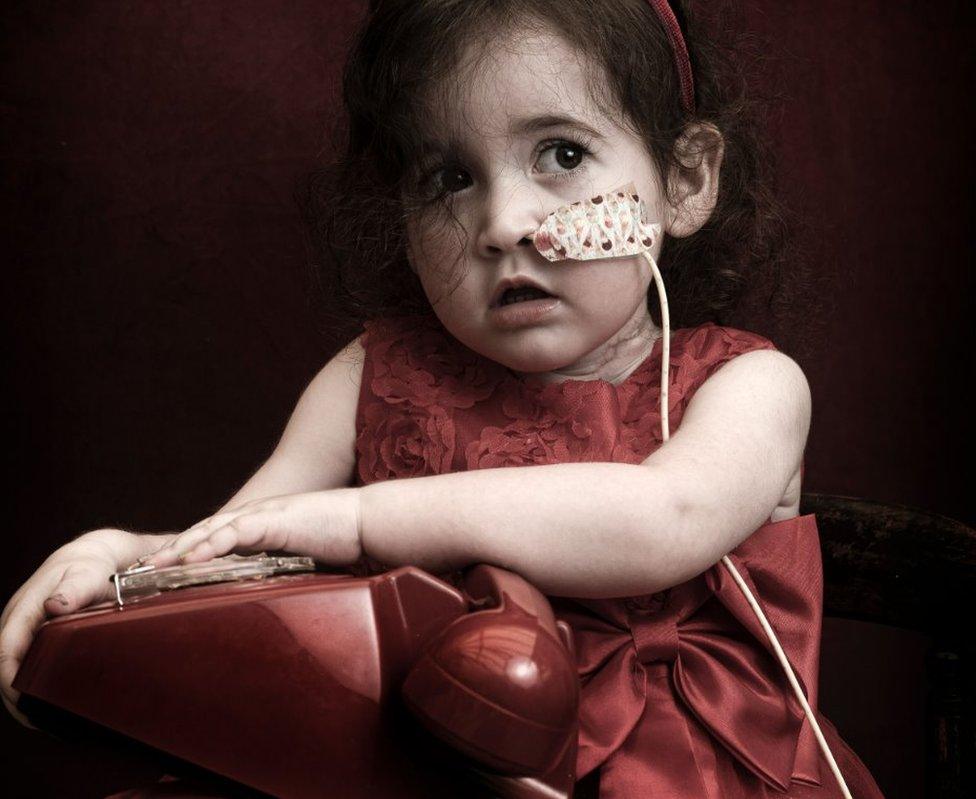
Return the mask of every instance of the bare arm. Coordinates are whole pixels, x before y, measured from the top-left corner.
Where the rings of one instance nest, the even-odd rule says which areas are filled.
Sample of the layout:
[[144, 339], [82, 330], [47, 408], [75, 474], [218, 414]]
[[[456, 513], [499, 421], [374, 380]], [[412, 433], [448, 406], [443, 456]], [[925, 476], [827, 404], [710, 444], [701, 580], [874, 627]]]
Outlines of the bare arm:
[[802, 457], [810, 420], [810, 391], [801, 369], [783, 353], [765, 351], [744, 354], [730, 361], [706, 381], [689, 404], [679, 430], [642, 464], [586, 463], [491, 469], [375, 483], [361, 490], [363, 545], [368, 554], [388, 564], [414, 563], [436, 572], [479, 561], [512, 568], [548, 594], [599, 597], [650, 593], [684, 581], [710, 567], [770, 517], [792, 481]]

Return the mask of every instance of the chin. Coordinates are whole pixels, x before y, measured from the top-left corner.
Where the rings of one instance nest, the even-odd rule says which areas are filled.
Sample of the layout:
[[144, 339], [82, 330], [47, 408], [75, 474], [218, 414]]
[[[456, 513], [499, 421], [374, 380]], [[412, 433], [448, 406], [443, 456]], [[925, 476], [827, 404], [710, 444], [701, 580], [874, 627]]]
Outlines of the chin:
[[540, 354], [528, 355], [524, 352], [515, 353], [509, 357], [498, 357], [498, 362], [513, 370], [527, 374], [539, 374], [546, 373], [563, 368], [573, 363], [573, 359], [564, 355], [556, 355]]
[[[544, 373], [559, 369], [573, 363], [582, 353], [575, 355], [557, 344], [553, 353], [552, 341], [547, 345], [543, 342], [525, 336], [523, 331], [500, 334], [496, 331], [488, 332], [483, 328], [463, 328], [445, 323], [445, 327], [457, 339], [474, 351], [486, 358], [509, 369], [527, 374]], [[492, 343], [486, 342], [489, 337]]]

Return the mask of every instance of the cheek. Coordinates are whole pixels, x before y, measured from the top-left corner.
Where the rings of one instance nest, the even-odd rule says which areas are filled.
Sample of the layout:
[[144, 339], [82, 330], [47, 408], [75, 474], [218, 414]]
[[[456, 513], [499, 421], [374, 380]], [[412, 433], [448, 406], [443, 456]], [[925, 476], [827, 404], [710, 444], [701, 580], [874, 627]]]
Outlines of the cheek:
[[456, 267], [462, 262], [465, 247], [464, 234], [454, 225], [447, 222], [431, 221], [408, 226], [408, 253], [414, 269], [421, 277], [435, 283], [443, 282], [452, 278]]
[[451, 316], [459, 314], [466, 315], [470, 314], [472, 303], [480, 303], [486, 291], [474, 277], [469, 266], [463, 259], [459, 259], [456, 249], [439, 259], [427, 258], [418, 263], [418, 278], [431, 305], [440, 312]]
[[408, 256], [411, 266], [425, 288], [430, 286], [444, 283], [449, 277], [449, 271], [445, 266], [450, 263], [449, 253], [442, 236], [436, 235], [424, 228], [416, 227], [408, 230]]
[[584, 262], [574, 267], [571, 274], [567, 274], [561, 282], [566, 287], [565, 294], [594, 306], [611, 307], [616, 304], [626, 304], [631, 298], [645, 294], [650, 284], [650, 269], [642, 259], [627, 259], [616, 261], [600, 261]]

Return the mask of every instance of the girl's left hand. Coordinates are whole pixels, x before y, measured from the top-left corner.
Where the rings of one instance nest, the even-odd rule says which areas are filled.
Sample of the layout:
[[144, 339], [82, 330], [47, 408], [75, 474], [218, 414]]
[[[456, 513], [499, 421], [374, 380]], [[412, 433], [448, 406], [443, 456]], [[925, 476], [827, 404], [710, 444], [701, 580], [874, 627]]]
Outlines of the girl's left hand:
[[190, 527], [167, 546], [134, 564], [162, 567], [176, 564], [201, 562], [230, 553], [251, 553], [280, 550], [310, 557], [327, 565], [344, 566], [356, 562], [362, 554], [358, 488], [344, 488], [264, 498], [252, 501], [234, 509], [216, 514]]

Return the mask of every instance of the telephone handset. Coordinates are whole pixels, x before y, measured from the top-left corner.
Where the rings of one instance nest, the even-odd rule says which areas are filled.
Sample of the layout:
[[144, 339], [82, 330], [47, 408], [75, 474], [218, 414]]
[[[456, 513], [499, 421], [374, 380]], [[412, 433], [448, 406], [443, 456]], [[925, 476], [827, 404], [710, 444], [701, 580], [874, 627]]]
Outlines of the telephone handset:
[[456, 587], [412, 566], [369, 577], [308, 571], [315, 565], [307, 558], [230, 556], [201, 564], [116, 574], [116, 601], [48, 621], [39, 632], [14, 682], [28, 717], [55, 712], [81, 718], [239, 783], [275, 796], [416, 797], [447, 795], [525, 797], [573, 796], [579, 690], [569, 626], [555, 620], [545, 596], [518, 575], [486, 564], [467, 569]]
[[465, 574], [465, 592], [474, 600], [486, 603], [487, 608], [455, 619], [433, 639], [410, 671], [402, 687], [406, 705], [431, 731], [470, 757], [503, 774], [546, 774], [554, 768], [576, 738], [579, 691], [570, 626], [555, 620], [549, 602], [536, 588], [514, 573], [492, 566], [478, 565]]

